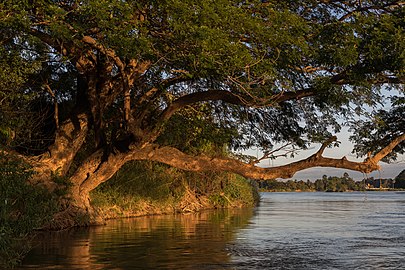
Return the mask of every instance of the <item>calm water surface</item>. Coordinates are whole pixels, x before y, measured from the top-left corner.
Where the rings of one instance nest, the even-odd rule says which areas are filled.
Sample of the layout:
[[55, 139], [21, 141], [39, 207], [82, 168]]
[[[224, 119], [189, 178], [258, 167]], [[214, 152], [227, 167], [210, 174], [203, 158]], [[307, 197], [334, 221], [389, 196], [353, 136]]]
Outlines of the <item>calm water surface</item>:
[[369, 193], [263, 193], [261, 205], [255, 209], [248, 209], [205, 211], [197, 214], [145, 217], [110, 221], [105, 226], [44, 235], [44, 241], [26, 257], [22, 269], [405, 269], [405, 192], [371, 192]]

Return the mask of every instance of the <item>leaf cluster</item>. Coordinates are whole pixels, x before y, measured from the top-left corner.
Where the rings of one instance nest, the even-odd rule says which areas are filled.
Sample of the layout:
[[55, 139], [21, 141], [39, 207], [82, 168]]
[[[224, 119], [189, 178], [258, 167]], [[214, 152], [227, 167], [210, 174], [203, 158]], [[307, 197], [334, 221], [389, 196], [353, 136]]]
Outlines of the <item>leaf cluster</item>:
[[[380, 109], [369, 118], [355, 122], [352, 127], [353, 134], [350, 138], [354, 143], [355, 141], [354, 151], [359, 156], [363, 156], [376, 153], [389, 144], [392, 140], [405, 132], [405, 99], [402, 97], [394, 97], [393, 100], [392, 107], [387, 109]], [[393, 149], [393, 151], [383, 160], [388, 162], [396, 159], [398, 154], [402, 154], [405, 153], [405, 144], [403, 141]]]

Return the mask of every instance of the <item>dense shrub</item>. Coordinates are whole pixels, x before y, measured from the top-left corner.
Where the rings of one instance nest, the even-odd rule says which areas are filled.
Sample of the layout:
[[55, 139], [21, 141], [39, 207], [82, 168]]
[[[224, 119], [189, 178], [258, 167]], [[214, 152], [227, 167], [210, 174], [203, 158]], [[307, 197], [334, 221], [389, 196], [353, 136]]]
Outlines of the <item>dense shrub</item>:
[[29, 251], [30, 247], [30, 239], [35, 228], [38, 228], [50, 219], [57, 209], [57, 198], [46, 190], [45, 188], [32, 186], [27, 182], [33, 173], [30, 167], [14, 156], [6, 155], [0, 152], [0, 266], [12, 267], [18, 264], [25, 253]]

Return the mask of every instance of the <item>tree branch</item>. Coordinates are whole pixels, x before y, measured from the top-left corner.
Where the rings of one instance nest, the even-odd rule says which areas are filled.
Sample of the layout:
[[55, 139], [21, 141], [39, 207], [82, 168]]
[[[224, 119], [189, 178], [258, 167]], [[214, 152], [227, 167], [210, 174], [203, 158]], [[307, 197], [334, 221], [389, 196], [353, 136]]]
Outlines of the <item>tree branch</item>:
[[370, 162], [376, 163], [376, 164], [386, 156], [398, 145], [402, 142], [405, 141], [405, 134], [402, 134], [391, 141], [387, 146], [382, 149], [372, 157], [369, 158]]
[[121, 73], [123, 73], [124, 69], [125, 69], [125, 65], [118, 55], [117, 56], [114, 50], [107, 48], [106, 48], [102, 45], [98, 43], [97, 42], [96, 40], [89, 36], [84, 36], [82, 39], [83, 42], [91, 46], [92, 48], [96, 49], [105, 55], [109, 57], [114, 60], [114, 61]]
[[288, 143], [286, 144], [285, 144], [276, 149], [274, 149], [270, 151], [264, 151], [263, 156], [259, 158], [253, 160], [248, 164], [257, 164], [266, 159], [272, 158], [272, 159], [277, 157], [282, 156], [286, 157], [288, 153], [290, 153], [294, 151], [294, 149], [290, 149], [283, 154], [277, 155], [276, 156], [274, 155], [273, 154], [284, 149], [293, 143]]
[[282, 92], [262, 101], [258, 102], [253, 98], [245, 98], [226, 90], [210, 90], [202, 92], [198, 92], [186, 95], [179, 98], [172, 103], [162, 114], [161, 119], [164, 121], [168, 119], [178, 110], [189, 105], [199, 102], [208, 101], [221, 101], [232, 104], [239, 105], [254, 107], [258, 107], [269, 106], [273, 104], [277, 104], [286, 101], [311, 96], [315, 94], [311, 88], [306, 89], [293, 92]]
[[49, 149], [49, 157], [45, 154], [41, 157], [40, 162], [43, 166], [45, 170], [49, 170], [54, 172], [58, 172], [62, 175], [65, 175], [69, 169], [72, 162], [77, 153], [82, 146], [88, 133], [89, 127], [89, 120], [87, 114], [82, 113], [67, 120], [61, 123], [57, 131], [56, 135], [55, 142]]
[[107, 161], [101, 163], [102, 151], [101, 149], [88, 158], [72, 178], [73, 184], [83, 192], [87, 193], [95, 188], [101, 183], [106, 181], [124, 165], [127, 161], [142, 160], [147, 160], [159, 162], [172, 166], [179, 169], [198, 172], [205, 171], [225, 171], [235, 173], [245, 177], [259, 180], [263, 180], [279, 178], [291, 178], [296, 172], [313, 167], [332, 167], [352, 170], [367, 173], [381, 169], [377, 162], [389, 153], [396, 145], [405, 140], [405, 133], [397, 138], [373, 157], [369, 158], [362, 162], [355, 162], [347, 160], [345, 157], [339, 159], [323, 157], [322, 154], [327, 146], [337, 139], [335, 136], [325, 141], [317, 152], [308, 158], [285, 165], [266, 168], [256, 166], [252, 163], [245, 163], [239, 160], [231, 158], [211, 157], [205, 155], [193, 156], [184, 153], [175, 148], [166, 146], [162, 147], [150, 144], [142, 148], [133, 148], [129, 152], [113, 154], [109, 156]]
[[391, 3], [387, 3], [383, 5], [374, 5], [361, 7], [361, 6], [349, 12], [338, 19], [338, 21], [343, 21], [352, 16], [356, 13], [359, 12], [361, 12], [373, 10], [383, 10], [388, 12], [387, 9], [390, 8], [398, 8], [403, 6], [404, 4], [405, 6], [405, 2], [397, 1], [395, 1]]
[[40, 40], [56, 51], [60, 53], [65, 56], [69, 53], [67, 52], [72, 49], [72, 48], [71, 44], [67, 44], [66, 42], [62, 44], [58, 40], [47, 34], [34, 28], [30, 28], [30, 32], [32, 35]]
[[326, 148], [333, 142], [337, 140], [337, 137], [335, 136], [333, 136], [331, 137], [321, 145], [321, 147], [317, 152], [315, 155], [318, 157], [322, 156], [323, 153]]
[[153, 87], [150, 89], [139, 98], [136, 104], [138, 104], [135, 106], [140, 106], [143, 102], [148, 102], [156, 96], [156, 94], [167, 89], [169, 87], [175, 84], [188, 81], [190, 78], [185, 76], [184, 74], [180, 74], [180, 75], [173, 77], [167, 78], [160, 82], [158, 86]]

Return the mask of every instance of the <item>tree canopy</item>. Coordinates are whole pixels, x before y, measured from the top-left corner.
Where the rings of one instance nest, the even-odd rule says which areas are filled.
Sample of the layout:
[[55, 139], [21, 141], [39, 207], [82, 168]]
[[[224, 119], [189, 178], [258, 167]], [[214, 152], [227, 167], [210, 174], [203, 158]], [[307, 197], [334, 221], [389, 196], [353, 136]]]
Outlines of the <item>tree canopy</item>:
[[[311, 0], [291, 1], [165, 0], [161, 1], [65, 0], [5, 0], [0, 3], [0, 130], [2, 143], [24, 155], [39, 157], [29, 159], [41, 176], [57, 172], [70, 178], [74, 187], [72, 193], [85, 194], [109, 178], [127, 161], [141, 159], [154, 160], [188, 170], [225, 170], [260, 179], [289, 177], [297, 171], [314, 166], [334, 166], [367, 172], [377, 169], [379, 160], [393, 156], [404, 149], [403, 107], [405, 47], [405, 4], [401, 1], [386, 0], [348, 1]], [[286, 143], [297, 149], [306, 148], [312, 142], [322, 142], [320, 150], [310, 158], [277, 168], [266, 169], [225, 156], [221, 150], [210, 156], [198, 149], [210, 143], [227, 146], [229, 150], [242, 150], [257, 147], [270, 157], [276, 143]], [[360, 155], [371, 152], [367, 161], [355, 162], [321, 157], [323, 150], [337, 139], [332, 136], [341, 126], [340, 118], [356, 127], [352, 115], [359, 114], [364, 122], [363, 129], [357, 129], [353, 138], [358, 144], [355, 149]], [[383, 91], [395, 90], [398, 96], [393, 114], [380, 111], [371, 121], [365, 118], [377, 104], [384, 102]]]

